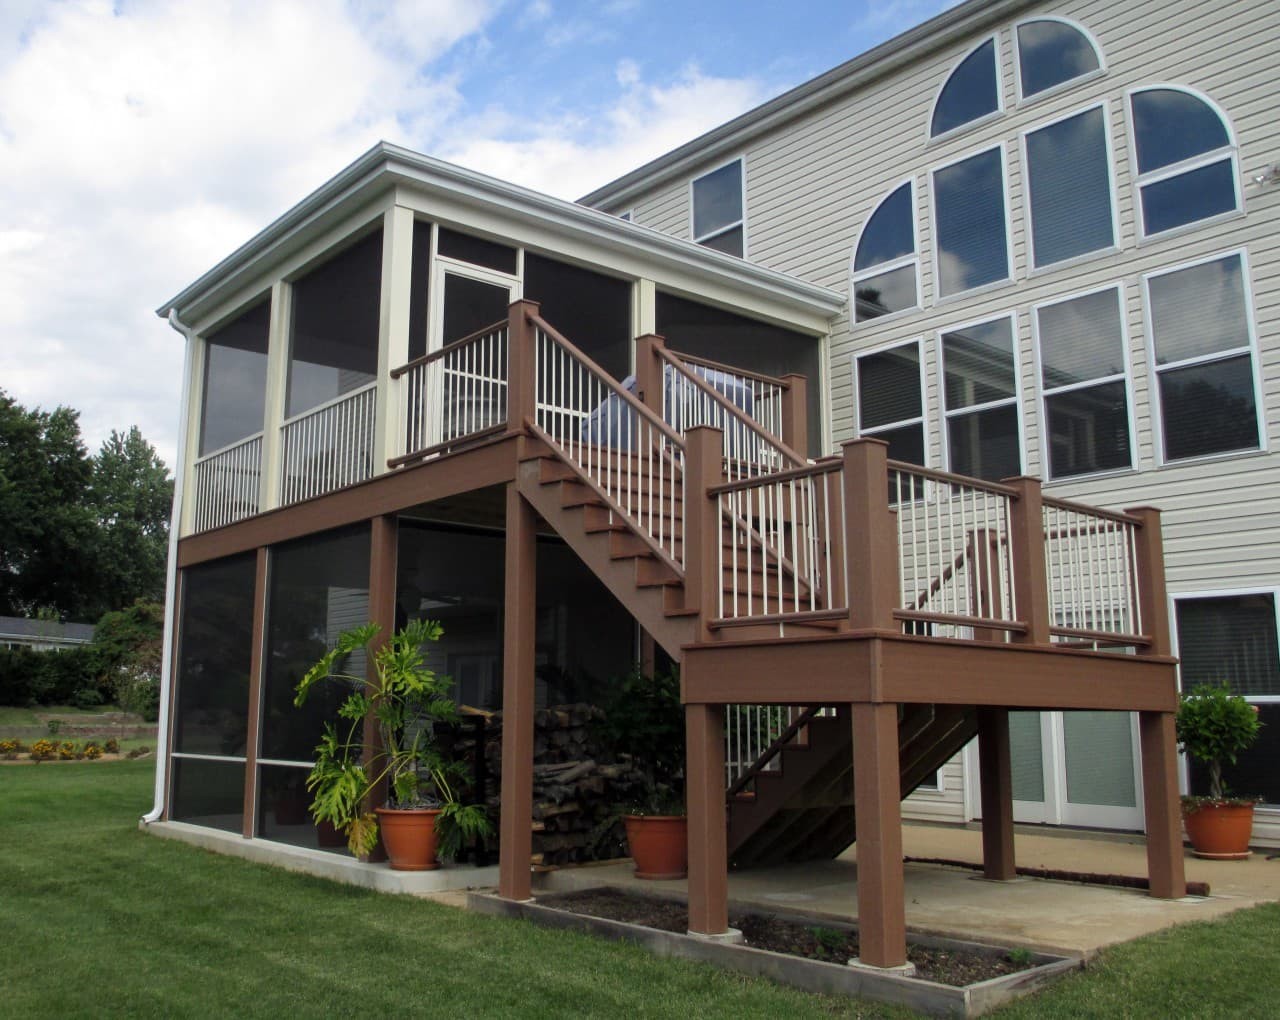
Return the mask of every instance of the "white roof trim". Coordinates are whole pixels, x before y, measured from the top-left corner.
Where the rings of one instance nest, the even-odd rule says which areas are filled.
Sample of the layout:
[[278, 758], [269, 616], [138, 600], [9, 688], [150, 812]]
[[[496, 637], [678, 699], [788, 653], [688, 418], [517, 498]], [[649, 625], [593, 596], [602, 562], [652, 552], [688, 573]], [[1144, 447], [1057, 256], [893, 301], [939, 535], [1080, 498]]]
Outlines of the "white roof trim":
[[191, 307], [229, 291], [299, 233], [338, 207], [344, 207], [401, 183], [429, 188], [459, 201], [498, 210], [513, 220], [528, 223], [607, 249], [623, 251], [678, 265], [684, 275], [739, 289], [750, 289], [788, 305], [830, 318], [846, 303], [844, 294], [585, 207], [512, 184], [382, 141], [155, 311], [163, 318], [174, 308], [184, 318]]

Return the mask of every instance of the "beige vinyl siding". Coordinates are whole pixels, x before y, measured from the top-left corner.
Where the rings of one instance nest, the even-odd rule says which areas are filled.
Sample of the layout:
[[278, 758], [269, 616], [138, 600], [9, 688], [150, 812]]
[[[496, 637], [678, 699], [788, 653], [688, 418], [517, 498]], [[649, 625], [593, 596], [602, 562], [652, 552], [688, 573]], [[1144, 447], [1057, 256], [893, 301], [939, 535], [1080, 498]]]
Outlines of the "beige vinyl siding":
[[968, 820], [964, 817], [963, 785], [964, 781], [963, 758], [962, 752], [949, 760], [939, 771], [941, 783], [941, 790], [919, 790], [904, 800], [902, 806], [902, 817], [906, 820], [930, 822], [963, 823]]

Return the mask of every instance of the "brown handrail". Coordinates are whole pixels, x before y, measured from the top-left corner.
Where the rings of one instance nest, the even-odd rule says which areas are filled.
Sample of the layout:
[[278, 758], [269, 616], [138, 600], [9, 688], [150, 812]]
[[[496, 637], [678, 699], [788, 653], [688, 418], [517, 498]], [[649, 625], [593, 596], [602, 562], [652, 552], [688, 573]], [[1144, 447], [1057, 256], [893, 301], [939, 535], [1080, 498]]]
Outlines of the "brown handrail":
[[1101, 641], [1129, 645], [1151, 645], [1151, 639], [1149, 635], [1132, 634], [1115, 631], [1101, 631], [1082, 628], [1075, 628], [1050, 626], [1050, 633], [1056, 636], [1078, 638], [1084, 640]]
[[531, 323], [538, 327], [551, 339], [565, 349], [589, 369], [600, 376], [610, 391], [619, 396], [666, 437], [682, 449], [685, 445], [683, 437], [663, 421], [660, 416], [624, 388], [616, 380], [539, 315], [533, 314], [530, 318]]
[[758, 487], [763, 485], [789, 481], [794, 479], [832, 473], [841, 473], [844, 461], [836, 459], [828, 459], [816, 463], [782, 471], [709, 487], [707, 491], [708, 496]]
[[807, 459], [786, 445], [782, 439], [765, 431], [758, 422], [747, 415], [744, 411], [695, 373], [688, 370], [678, 357], [660, 347], [655, 347], [656, 352], [662, 360], [671, 365], [673, 369], [711, 398], [741, 424], [778, 450], [796, 466], [807, 465]]
[[1024, 622], [982, 617], [902, 609], [894, 609], [893, 614], [895, 619], [903, 621], [913, 621], [972, 627], [978, 629], [1002, 630], [1019, 633], [1027, 631], [1027, 626]]
[[420, 365], [440, 359], [456, 349], [484, 336], [491, 334], [508, 325], [509, 319], [502, 319], [450, 343], [437, 350], [420, 356], [397, 368], [391, 370], [389, 374], [391, 379], [396, 379]]
[[897, 471], [922, 477], [947, 484], [960, 485], [983, 490], [1017, 499], [1019, 494], [1017, 489], [1003, 484], [929, 468], [914, 464], [892, 460], [887, 460], [888, 471]]
[[506, 431], [506, 422], [504, 421], [477, 431], [418, 450], [391, 458], [387, 462], [388, 468], [393, 468], [465, 445], [471, 445]]
[[734, 797], [772, 761], [800, 730], [817, 716], [822, 706], [811, 706], [794, 719], [760, 756], [726, 791], [726, 799]]
[[1140, 518], [1126, 513], [1091, 506], [1069, 500], [1044, 496], [1041, 505], [1078, 513], [1088, 516], [1099, 517], [1139, 527], [1143, 526]]
[[670, 351], [683, 362], [690, 364], [694, 364], [727, 374], [764, 382], [784, 390], [791, 389], [791, 383], [783, 379], [721, 363], [697, 356], [675, 351]]

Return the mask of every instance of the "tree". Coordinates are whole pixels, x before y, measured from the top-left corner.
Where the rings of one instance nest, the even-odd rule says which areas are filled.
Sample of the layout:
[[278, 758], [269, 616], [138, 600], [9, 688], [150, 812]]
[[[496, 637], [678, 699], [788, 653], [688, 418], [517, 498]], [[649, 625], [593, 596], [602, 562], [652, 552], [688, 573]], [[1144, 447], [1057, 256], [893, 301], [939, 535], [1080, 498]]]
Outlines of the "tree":
[[135, 425], [125, 434], [113, 430], [94, 460], [88, 498], [99, 527], [95, 551], [97, 579], [101, 611], [119, 609], [140, 599], [156, 601], [163, 597], [169, 520], [173, 495], [173, 482], [153, 446], [145, 440]]

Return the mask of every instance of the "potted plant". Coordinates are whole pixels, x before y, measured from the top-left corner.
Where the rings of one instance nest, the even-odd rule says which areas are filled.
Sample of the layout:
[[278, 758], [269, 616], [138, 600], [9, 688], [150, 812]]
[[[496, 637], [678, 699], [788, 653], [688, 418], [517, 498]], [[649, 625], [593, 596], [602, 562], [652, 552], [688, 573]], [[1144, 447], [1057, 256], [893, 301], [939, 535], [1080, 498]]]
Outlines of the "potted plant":
[[[371, 654], [369, 648], [381, 629], [372, 623], [346, 631], [297, 684], [295, 705], [301, 706], [317, 683], [338, 682], [349, 689], [337, 712], [342, 724], [327, 723], [307, 785], [313, 797], [311, 811], [317, 825], [328, 823], [345, 836], [352, 855], [367, 855], [377, 844], [380, 831], [393, 870], [428, 870], [438, 867], [437, 853], [451, 859], [470, 839], [487, 835], [493, 827], [482, 805], [461, 803], [457, 795], [466, 767], [442, 754], [434, 727], [457, 723], [457, 707], [449, 695], [452, 681], [427, 668], [421, 647], [440, 638], [443, 628], [435, 621], [412, 621]], [[371, 655], [373, 679], [335, 671], [352, 652], [361, 649]], [[385, 779], [388, 789], [388, 805], [368, 811], [368, 799]], [[375, 718], [378, 740], [365, 741], [365, 721]]]
[[1247, 859], [1255, 798], [1229, 795], [1222, 778], [1222, 765], [1236, 763], [1238, 754], [1254, 744], [1261, 726], [1256, 707], [1235, 695], [1224, 685], [1199, 685], [1191, 693], [1183, 695], [1176, 721], [1177, 740], [1186, 753], [1208, 768], [1210, 795], [1182, 797], [1184, 822], [1196, 856], [1211, 859]]
[[684, 804], [685, 724], [677, 673], [657, 671], [650, 677], [637, 668], [616, 683], [605, 707], [602, 737], [617, 753], [629, 756], [640, 780], [640, 788], [626, 805], [622, 816], [638, 879], [675, 879], [687, 876], [687, 821]]

